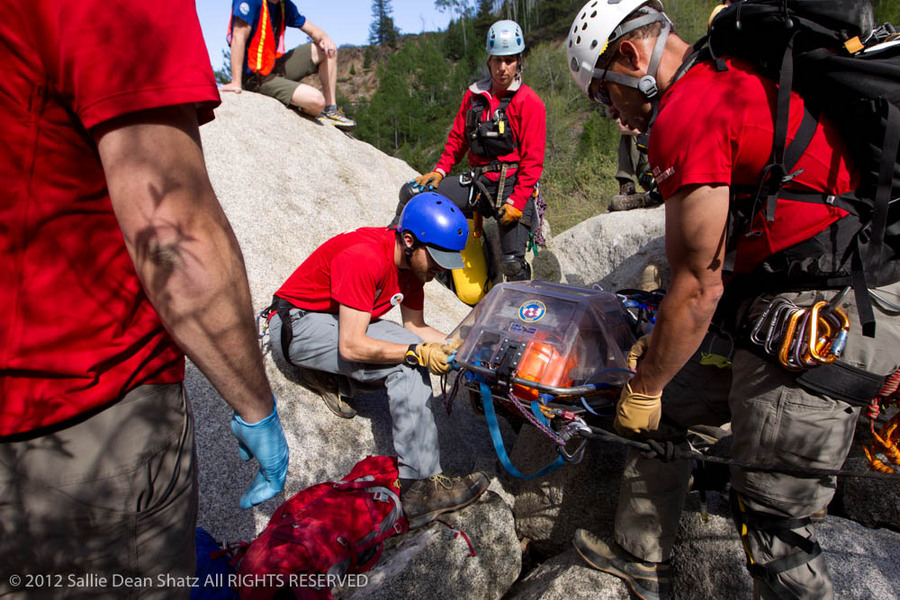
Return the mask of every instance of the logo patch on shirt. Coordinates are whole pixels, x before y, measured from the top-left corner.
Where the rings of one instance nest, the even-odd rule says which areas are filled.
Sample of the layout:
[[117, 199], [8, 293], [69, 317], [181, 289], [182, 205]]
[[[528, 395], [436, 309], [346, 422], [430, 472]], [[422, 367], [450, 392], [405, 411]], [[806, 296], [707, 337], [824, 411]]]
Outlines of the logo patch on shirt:
[[246, 2], [242, 2], [239, 6], [239, 10], [242, 15], [248, 15], [250, 10], [249, 4]]
[[405, 296], [401, 293], [396, 293], [391, 297], [390, 302], [391, 306], [396, 306], [402, 302]]
[[528, 323], [537, 322], [545, 316], [546, 312], [546, 307], [544, 303], [538, 300], [529, 300], [520, 307], [518, 314], [521, 320]]
[[670, 167], [664, 171], [661, 171], [658, 167], [653, 169], [653, 176], [657, 183], [662, 183], [671, 176], [675, 174], [675, 167]]

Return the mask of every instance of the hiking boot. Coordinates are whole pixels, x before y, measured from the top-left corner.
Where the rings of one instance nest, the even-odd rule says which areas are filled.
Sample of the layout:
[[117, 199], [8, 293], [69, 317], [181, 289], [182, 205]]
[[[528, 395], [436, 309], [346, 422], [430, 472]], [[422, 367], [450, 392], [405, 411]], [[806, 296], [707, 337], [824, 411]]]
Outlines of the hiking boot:
[[356, 122], [353, 120], [345, 116], [342, 110], [338, 108], [331, 108], [329, 107], [322, 111], [317, 119], [324, 124], [330, 124], [341, 130], [353, 130], [356, 126]]
[[648, 192], [635, 193], [624, 195], [616, 195], [611, 198], [609, 206], [609, 211], [620, 211], [631, 210], [637, 208], [642, 208], [656, 205], [657, 203], [652, 201]]
[[339, 417], [348, 419], [356, 416], [357, 411], [344, 401], [339, 392], [339, 385], [337, 376], [331, 373], [307, 368], [301, 368], [301, 379], [304, 385], [313, 391], [320, 395], [326, 406], [329, 410]]
[[401, 501], [411, 530], [428, 524], [441, 514], [458, 510], [474, 502], [488, 487], [489, 481], [484, 473], [476, 472], [466, 476], [453, 478], [438, 474], [429, 478], [413, 481], [405, 491], [401, 492]]
[[633, 180], [620, 180], [619, 195], [631, 195], [636, 193], [636, 188]]
[[583, 559], [593, 568], [613, 575], [625, 581], [636, 595], [643, 600], [666, 600], [669, 596], [671, 584], [669, 574], [671, 566], [667, 563], [658, 563], [644, 562], [631, 555], [615, 543], [608, 544], [585, 529], [577, 529], [573, 542], [576, 549]]

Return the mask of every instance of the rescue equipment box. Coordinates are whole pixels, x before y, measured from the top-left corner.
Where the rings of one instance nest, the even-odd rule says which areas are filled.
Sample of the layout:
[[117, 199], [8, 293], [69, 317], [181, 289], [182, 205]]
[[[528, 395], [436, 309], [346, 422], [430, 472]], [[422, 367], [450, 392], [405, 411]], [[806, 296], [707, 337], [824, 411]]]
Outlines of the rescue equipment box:
[[525, 385], [521, 380], [533, 381], [546, 388], [564, 388], [596, 383], [621, 387], [632, 376], [626, 367], [625, 356], [635, 341], [631, 326], [632, 320], [615, 293], [538, 281], [498, 283], [457, 327], [449, 337], [464, 339], [457, 353], [457, 361], [464, 367], [503, 379], [511, 378], [520, 380], [512, 387], [515, 395], [524, 399], [536, 399], [539, 389]]

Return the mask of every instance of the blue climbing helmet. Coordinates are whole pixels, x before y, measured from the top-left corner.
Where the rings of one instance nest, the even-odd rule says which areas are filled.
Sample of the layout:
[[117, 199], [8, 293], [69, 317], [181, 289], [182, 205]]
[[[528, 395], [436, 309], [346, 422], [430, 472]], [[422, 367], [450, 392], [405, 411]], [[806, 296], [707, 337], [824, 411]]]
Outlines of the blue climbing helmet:
[[422, 192], [411, 198], [402, 211], [397, 229], [402, 233], [409, 232], [420, 242], [425, 245], [429, 253], [438, 265], [446, 269], [460, 269], [465, 267], [460, 252], [465, 248], [469, 232], [467, 220], [460, 209], [448, 198], [433, 192]]

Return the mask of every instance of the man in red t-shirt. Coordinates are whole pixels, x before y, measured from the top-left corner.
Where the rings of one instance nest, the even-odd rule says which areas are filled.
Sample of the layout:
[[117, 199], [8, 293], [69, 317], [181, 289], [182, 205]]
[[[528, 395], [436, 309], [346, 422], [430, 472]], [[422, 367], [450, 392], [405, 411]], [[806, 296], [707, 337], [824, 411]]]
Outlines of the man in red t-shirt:
[[[197, 126], [211, 119], [219, 100], [195, 10], [173, 0], [150, 3], [124, 0], [113, 7], [97, 1], [38, 0], [6, 4], [0, 27], [0, 61], [5, 66], [0, 95], [0, 122], [7, 144], [0, 158], [5, 197], [0, 209], [0, 397], [0, 563], [5, 574], [45, 576], [40, 597], [76, 594], [66, 576], [92, 574], [112, 585], [110, 577], [172, 576], [175, 581], [194, 575], [194, 539], [198, 501], [193, 419], [182, 388], [185, 352], [235, 410], [232, 426], [244, 456], [258, 458], [259, 472], [240, 504], [246, 508], [279, 493], [285, 481], [288, 451], [256, 341], [247, 279], [237, 241], [208, 181]], [[141, 591], [142, 596], [187, 597], [190, 589], [159, 586]], [[18, 593], [15, 580], [0, 577], [0, 596]]]
[[[351, 384], [384, 385], [393, 422], [393, 445], [398, 457], [402, 500], [411, 527], [420, 527], [442, 513], [462, 508], [477, 498], [487, 488], [488, 478], [479, 472], [463, 477], [450, 478], [442, 475], [437, 430], [431, 410], [432, 391], [429, 373], [444, 374], [450, 369], [447, 360], [459, 341], [448, 343], [445, 335], [426, 324], [423, 316], [424, 284], [445, 269], [463, 268], [460, 252], [465, 246], [469, 228], [462, 213], [449, 199], [434, 193], [424, 193], [412, 198], [403, 211], [397, 228], [363, 228], [334, 237], [312, 252], [275, 294], [269, 325], [274, 356], [300, 368], [304, 376], [321, 382], [321, 371], [348, 379]], [[322, 394], [328, 408], [338, 416], [351, 419], [356, 413], [332, 387]], [[398, 304], [401, 310], [402, 326], [380, 318]]]
[[[773, 220], [750, 209], [749, 234], [728, 240], [729, 212], [753, 208], [753, 199], [740, 191], [757, 186], [773, 152], [776, 85], [739, 60], [724, 59], [726, 70], [694, 53], [692, 48], [671, 31], [671, 23], [656, 2], [625, 0], [615, 3], [590, 3], [576, 17], [568, 43], [569, 66], [578, 85], [594, 100], [605, 105], [610, 117], [646, 133], [653, 123], [648, 156], [666, 207], [666, 247], [673, 278], [651, 336], [640, 339], [628, 357], [636, 373], [623, 390], [617, 406], [616, 429], [625, 436], [682, 436], [687, 426], [732, 424], [734, 460], [776, 470], [731, 469], [732, 504], [758, 590], [764, 598], [833, 598], [833, 586], [810, 519], [825, 509], [834, 492], [834, 477], [796, 476], [797, 469], [839, 469], [849, 450], [859, 409], [846, 394], [814, 392], [776, 360], [754, 351], [732, 326], [728, 341], [705, 338], [715, 312], [719, 323], [730, 324], [741, 314], [752, 327], [774, 296], [804, 307], [836, 297], [840, 289], [791, 290], [792, 279], [778, 270], [798, 244], [820, 244], [822, 251], [810, 257], [822, 274], [846, 268], [835, 234], [846, 214], [835, 206], [795, 201], [797, 192], [810, 191], [835, 195], [853, 190], [859, 181], [837, 130], [824, 118], [817, 123], [810, 142], [792, 170], [796, 174], [779, 195]], [[670, 588], [669, 561], [693, 465], [687, 458], [665, 463], [629, 450], [615, 525], [615, 544], [609, 544], [584, 529], [576, 532], [575, 547], [590, 565], [623, 578], [641, 598], [665, 598]], [[841, 362], [882, 377], [898, 369], [895, 350], [900, 342], [900, 318], [880, 311], [877, 339], [863, 337], [854, 302], [847, 297], [842, 305], [850, 320], [849, 333]], [[699, 348], [734, 348], [730, 369], [701, 364]], [[804, 100], [792, 93], [787, 142], [798, 136]], [[727, 241], [736, 243], [733, 274], [723, 279]], [[762, 274], [779, 276], [782, 287], [767, 295]], [[878, 291], [896, 302], [900, 288], [896, 283]]]

